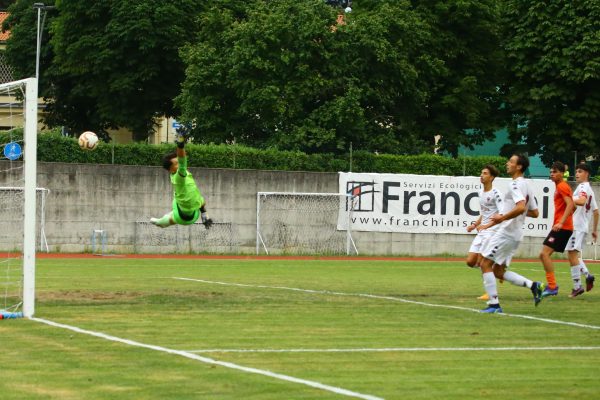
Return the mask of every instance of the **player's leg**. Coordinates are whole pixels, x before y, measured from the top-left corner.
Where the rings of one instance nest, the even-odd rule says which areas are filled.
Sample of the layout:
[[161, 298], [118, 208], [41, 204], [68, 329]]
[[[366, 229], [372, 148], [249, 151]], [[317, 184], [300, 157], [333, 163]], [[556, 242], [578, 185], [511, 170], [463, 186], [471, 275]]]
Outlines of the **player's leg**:
[[590, 291], [592, 290], [594, 286], [595, 276], [589, 272], [589, 271], [585, 263], [582, 258], [579, 258], [579, 265], [582, 276], [583, 274], [586, 278], [586, 291]]
[[554, 231], [551, 231], [544, 241], [542, 249], [539, 255], [541, 261], [544, 268], [546, 277], [547, 285], [544, 291], [544, 297], [551, 295], [556, 295], [558, 292], [553, 263], [551, 257], [554, 252], [554, 248], [553, 247], [556, 239]]
[[[487, 293], [487, 291], [480, 296], [476, 299], [484, 301], [488, 301], [490, 297], [489, 296]], [[480, 254], [478, 254], [477, 266], [481, 269], [481, 266], [484, 259], [482, 255]], [[484, 284], [485, 286], [485, 281]]]
[[570, 265], [570, 270], [571, 276], [573, 283], [573, 288], [571, 293], [569, 297], [573, 298], [578, 296], [584, 293], [581, 283], [581, 270], [579, 264], [579, 257], [581, 250], [581, 243], [585, 236], [585, 232], [580, 232], [574, 231], [570, 238], [566, 248]]
[[494, 264], [498, 262], [497, 256], [498, 254], [498, 249], [502, 247], [503, 238], [496, 235], [493, 235], [485, 241], [484, 245], [481, 251], [482, 262], [481, 260], [480, 265], [482, 273], [483, 285], [486, 293], [489, 298], [488, 303], [488, 307], [481, 311], [487, 313], [495, 313], [502, 312], [502, 308], [500, 306], [496, 280], [494, 273]]
[[496, 280], [493, 270], [494, 261], [490, 259], [484, 257], [481, 263], [481, 267], [483, 280], [483, 285], [486, 292], [489, 298], [488, 305], [485, 309], [481, 310], [481, 312], [486, 313], [501, 313], [502, 309], [500, 305], [498, 296]]
[[[581, 241], [581, 249], [580, 247], [577, 263], [579, 270], [580, 275], [585, 276], [585, 289], [587, 293], [594, 288], [594, 282], [596, 279], [590, 272], [585, 264], [585, 263], [581, 257], [581, 251], [585, 242], [585, 236]], [[578, 232], [579, 235], [582, 232]], [[575, 264], [570, 264], [573, 265]]]
[[520, 243], [519, 241], [507, 238], [503, 238], [497, 241], [496, 246], [495, 253], [496, 266], [494, 266], [494, 270], [495, 276], [499, 279], [508, 281], [514, 285], [528, 288], [531, 290], [534, 300], [534, 304], [537, 306], [541, 300], [542, 284], [531, 280], [507, 269]]
[[473, 239], [469, 249], [466, 261], [467, 266], [472, 268], [479, 267], [478, 263], [480, 254], [482, 250], [485, 236], [482, 232], [479, 232]]
[[581, 284], [581, 272], [579, 264], [579, 252], [576, 250], [569, 250], [568, 253], [568, 257], [570, 264], [570, 271], [573, 284], [573, 288], [569, 297], [573, 298], [579, 296], [585, 292]]
[[176, 223], [173, 217], [173, 213], [172, 211], [159, 218], [151, 218], [150, 221], [153, 224], [162, 228], [165, 228], [175, 224]]
[[544, 242], [540, 257], [546, 273], [547, 285], [542, 294], [542, 298], [549, 296], [554, 296], [558, 294], [558, 287], [554, 271], [554, 267], [551, 256], [555, 251], [560, 252], [564, 252], [569, 240], [573, 233], [572, 231], [562, 229], [557, 231], [551, 231]]
[[466, 263], [468, 267], [473, 268], [477, 267], [478, 265], [477, 260], [478, 262], [478, 253], [473, 252], [469, 252], [467, 256]]
[[[491, 238], [492, 234], [490, 231], [482, 231], [477, 234], [473, 240], [468, 253], [466, 261], [467, 266], [474, 268], [480, 268], [483, 257], [481, 256], [481, 252], [485, 244], [485, 242]], [[485, 293], [477, 298], [480, 300], [486, 301], [490, 299], [487, 293]]]

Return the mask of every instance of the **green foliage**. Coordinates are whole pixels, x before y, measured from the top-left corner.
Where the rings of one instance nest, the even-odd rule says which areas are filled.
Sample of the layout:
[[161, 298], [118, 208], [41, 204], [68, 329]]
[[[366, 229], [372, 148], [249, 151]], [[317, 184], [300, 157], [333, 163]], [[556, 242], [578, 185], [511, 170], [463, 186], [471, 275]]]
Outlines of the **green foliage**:
[[[459, 145], [478, 144], [498, 127], [500, 50], [498, 25], [499, 9], [495, 1], [464, 0], [453, 5], [437, 1], [426, 2], [392, 1], [358, 2], [352, 13], [345, 15], [345, 25], [336, 25], [337, 11], [321, 0], [250, 1], [242, 12], [221, 5], [207, 9], [202, 15], [198, 39], [183, 49], [182, 53], [187, 69], [182, 91], [177, 100], [182, 110], [184, 120], [194, 121], [196, 139], [207, 143], [232, 141], [257, 147], [344, 154], [352, 143], [364, 150], [398, 154], [418, 154], [432, 151], [436, 134], [443, 134], [440, 146], [454, 154]], [[473, 135], [463, 134], [467, 128], [473, 128]]]
[[0, 10], [4, 10], [6, 9], [12, 4], [16, 2], [16, 0], [4, 0], [0, 1]]
[[[189, 166], [193, 167], [324, 172], [352, 171], [357, 172], [400, 173], [428, 175], [445, 175], [458, 176], [465, 175], [478, 176], [483, 166], [490, 162], [504, 172], [505, 159], [500, 157], [462, 157], [454, 158], [431, 154], [408, 156], [370, 153], [363, 151], [354, 152], [351, 159], [349, 154], [336, 155], [327, 153], [319, 154], [308, 154], [298, 151], [282, 151], [274, 149], [258, 149], [240, 145], [221, 145], [189, 144], [185, 147], [189, 157]], [[176, 149], [172, 144], [150, 145], [141, 143], [123, 144], [100, 143], [94, 151], [85, 151], [80, 149], [76, 139], [62, 135], [57, 131], [38, 135], [38, 160], [45, 162], [108, 164], [113, 163], [114, 156], [114, 164], [162, 166], [162, 156]], [[22, 129], [16, 129], [9, 132], [0, 132], [0, 143], [22, 140]]]
[[508, 105], [515, 116], [511, 130], [512, 141], [524, 143], [531, 154], [541, 151], [543, 161], [548, 165], [554, 160], [572, 160], [573, 151], [577, 151], [579, 157], [586, 155], [595, 155], [600, 153], [600, 35], [600, 1], [579, 1], [557, 0], [545, 1], [511, 0], [506, 3], [505, 22], [507, 26], [506, 46], [508, 58], [508, 68], [512, 74], [510, 82], [510, 93]]
[[[11, 2], [8, 10], [8, 15], [1, 28], [5, 31], [10, 30], [10, 35], [6, 42], [6, 47], [4, 54], [13, 71], [13, 78], [16, 80], [25, 78], [35, 76], [37, 39], [37, 10], [33, 8], [33, 4], [37, 2], [36, 0], [22, 0]], [[47, 66], [50, 65], [53, 55], [52, 48], [48, 45], [49, 39], [49, 27], [56, 14], [50, 10], [46, 15], [42, 36], [42, 40], [40, 52], [40, 85], [39, 89], [40, 97], [45, 97], [49, 86], [47, 79]], [[54, 4], [54, 0], [44, 1], [45, 5], [50, 6]]]
[[[202, 2], [198, 0], [176, 0], [167, 2], [160, 0], [100, 0], [92, 2], [84, 0], [56, 0], [56, 9], [48, 12], [46, 27], [50, 26], [42, 45], [41, 79], [42, 85], [40, 92], [47, 102], [45, 122], [51, 126], [67, 125], [73, 131], [93, 130], [105, 138], [107, 128], [124, 127], [132, 131], [136, 140], [146, 139], [157, 116], [178, 114], [172, 100], [177, 94], [185, 71], [179, 55], [179, 48], [194, 36], [196, 16]], [[35, 36], [36, 12], [32, 7], [33, 0], [16, 2], [11, 8], [11, 16], [5, 25], [13, 32], [7, 44], [7, 54], [19, 77], [31, 76], [36, 44]]]

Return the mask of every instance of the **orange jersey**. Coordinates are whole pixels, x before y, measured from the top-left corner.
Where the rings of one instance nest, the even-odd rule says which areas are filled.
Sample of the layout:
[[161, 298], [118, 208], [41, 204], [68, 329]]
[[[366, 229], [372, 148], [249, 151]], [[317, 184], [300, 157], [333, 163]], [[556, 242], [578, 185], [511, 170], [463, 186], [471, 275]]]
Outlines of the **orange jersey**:
[[[566, 202], [564, 201], [564, 197], [572, 198], [572, 191], [568, 183], [561, 181], [556, 186], [554, 197], [554, 225], [558, 224], [561, 220], [564, 214], [566, 207]], [[562, 229], [569, 230], [573, 230], [573, 218], [572, 212], [565, 221], [563, 225]]]

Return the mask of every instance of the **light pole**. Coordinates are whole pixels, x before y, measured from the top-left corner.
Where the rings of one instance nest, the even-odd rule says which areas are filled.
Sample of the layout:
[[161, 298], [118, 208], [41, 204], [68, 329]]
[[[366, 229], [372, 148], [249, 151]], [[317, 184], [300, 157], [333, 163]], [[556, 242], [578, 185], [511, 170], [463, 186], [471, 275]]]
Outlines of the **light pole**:
[[[47, 11], [56, 8], [53, 6], [47, 6], [43, 3], [34, 3], [33, 6], [34, 9], [37, 9], [37, 37], [36, 60], [36, 71], [35, 76], [39, 83], [39, 68], [40, 56], [41, 44], [43, 28], [45, 21]], [[44, 12], [42, 21], [42, 11]]]

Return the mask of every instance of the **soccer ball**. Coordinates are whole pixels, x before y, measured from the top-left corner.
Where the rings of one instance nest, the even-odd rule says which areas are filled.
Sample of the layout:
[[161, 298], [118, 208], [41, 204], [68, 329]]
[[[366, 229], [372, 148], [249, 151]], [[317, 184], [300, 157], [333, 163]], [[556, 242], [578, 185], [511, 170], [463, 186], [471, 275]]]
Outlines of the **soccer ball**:
[[94, 132], [88, 131], [86, 131], [81, 134], [78, 139], [78, 142], [81, 149], [90, 151], [95, 149], [98, 146], [99, 140], [97, 136]]

